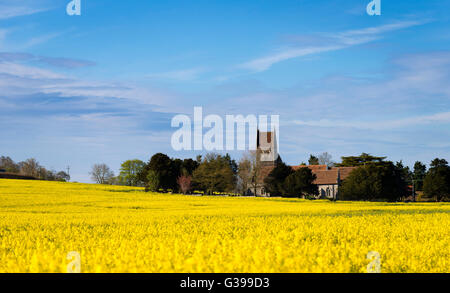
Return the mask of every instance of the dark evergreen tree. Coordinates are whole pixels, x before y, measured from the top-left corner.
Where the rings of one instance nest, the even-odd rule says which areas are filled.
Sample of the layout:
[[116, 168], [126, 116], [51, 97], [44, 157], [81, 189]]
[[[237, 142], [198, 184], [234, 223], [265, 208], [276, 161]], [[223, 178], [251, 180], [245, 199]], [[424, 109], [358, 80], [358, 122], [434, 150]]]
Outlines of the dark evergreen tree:
[[446, 160], [436, 158], [438, 159], [433, 160], [430, 166], [430, 168], [424, 180], [424, 194], [426, 197], [433, 198], [437, 201], [450, 200], [450, 168]]
[[383, 200], [394, 201], [406, 196], [407, 194], [407, 184], [404, 180], [402, 172], [391, 162], [384, 162], [376, 164], [370, 163], [355, 169], [343, 183], [340, 189], [339, 198], [346, 200]]
[[296, 171], [288, 176], [285, 180], [283, 185], [281, 186], [283, 190], [283, 196], [295, 197], [314, 196], [318, 194], [318, 187], [313, 183], [317, 176], [313, 174], [310, 168], [304, 167], [306, 168], [300, 168]]
[[414, 180], [415, 190], [418, 191], [423, 191], [423, 183], [426, 175], [427, 169], [426, 165], [421, 163], [422, 162], [417, 161], [414, 165], [413, 180]]
[[319, 158], [315, 156], [311, 155], [310, 156], [310, 157], [308, 161], [309, 165], [319, 165]]
[[376, 157], [366, 153], [362, 153], [360, 156], [356, 156], [342, 157], [342, 163], [335, 164], [336, 167], [350, 167], [363, 166], [369, 164], [377, 164], [379, 165], [383, 163], [386, 158], [387, 157]]
[[284, 183], [287, 177], [293, 173], [294, 173], [294, 171], [291, 167], [286, 165], [284, 162], [280, 162], [270, 173], [265, 179], [264, 181], [264, 185], [267, 192], [271, 194], [271, 196], [282, 196], [284, 191], [283, 186]]

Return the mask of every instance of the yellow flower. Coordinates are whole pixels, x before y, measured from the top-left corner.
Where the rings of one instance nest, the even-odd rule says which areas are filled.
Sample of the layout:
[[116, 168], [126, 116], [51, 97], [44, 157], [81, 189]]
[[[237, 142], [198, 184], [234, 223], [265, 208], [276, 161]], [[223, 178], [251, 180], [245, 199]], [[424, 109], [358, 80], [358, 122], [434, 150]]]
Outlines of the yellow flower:
[[366, 259], [370, 251], [378, 252], [382, 273], [398, 272], [419, 273], [431, 272], [449, 273], [450, 204], [440, 203], [389, 204], [385, 203], [311, 201], [296, 199], [201, 196], [186, 196], [170, 194], [146, 194], [142, 188], [34, 181], [0, 180], [0, 272], [64, 272], [69, 262], [66, 258], [67, 252], [78, 251], [81, 257], [81, 272], [205, 272], [245, 273], [260, 272], [366, 272], [371, 259]]

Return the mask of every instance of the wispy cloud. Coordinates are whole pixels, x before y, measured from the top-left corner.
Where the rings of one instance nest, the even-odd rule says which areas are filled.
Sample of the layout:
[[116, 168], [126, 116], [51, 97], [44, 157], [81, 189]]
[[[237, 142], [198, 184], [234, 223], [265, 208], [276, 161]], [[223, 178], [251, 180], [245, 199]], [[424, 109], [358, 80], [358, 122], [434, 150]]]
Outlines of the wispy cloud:
[[64, 33], [60, 32], [56, 32], [54, 33], [50, 33], [34, 37], [30, 39], [26, 42], [15, 49], [21, 48], [19, 49], [23, 50], [36, 46], [40, 44], [46, 43], [51, 40], [60, 36]]
[[54, 58], [40, 57], [24, 53], [0, 53], [0, 96], [11, 97], [42, 94], [43, 96], [48, 95], [57, 96], [61, 98], [95, 98], [102, 99], [107, 98], [128, 100], [138, 104], [155, 106], [162, 112], [168, 112], [177, 107], [173, 100], [174, 98], [168, 93], [161, 90], [153, 89], [135, 85], [129, 82], [118, 82], [95, 80], [91, 80], [74, 77], [68, 74], [64, 74], [48, 69], [44, 69], [26, 62], [20, 62], [32, 60], [40, 62], [50, 62], [55, 63], [60, 66], [78, 66], [79, 61], [75, 61], [65, 58]]
[[164, 79], [182, 81], [189, 81], [197, 79], [202, 73], [206, 72], [206, 68], [190, 68], [192, 69], [188, 69], [172, 71], [159, 73], [148, 74], [147, 76], [148, 78], [159, 79]]
[[8, 19], [21, 16], [25, 16], [47, 11], [51, 8], [45, 7], [36, 7], [37, 1], [16, 0], [14, 1], [0, 1], [0, 20], [4, 19]]
[[331, 35], [329, 34], [325, 35], [327, 40], [326, 45], [299, 47], [284, 49], [278, 51], [273, 54], [246, 62], [238, 66], [239, 68], [259, 72], [267, 70], [275, 64], [287, 60], [330, 51], [334, 51], [344, 49], [353, 46], [371, 42], [381, 38], [384, 33], [407, 28], [424, 24], [424, 21], [404, 21], [380, 26], [342, 32]]
[[91, 61], [78, 59], [68, 58], [59, 58], [42, 56], [38, 56], [31, 54], [27, 53], [15, 52], [0, 52], [0, 62], [33, 62], [45, 64], [55, 67], [70, 69], [75, 69], [85, 67], [95, 66], [97, 64]]
[[42, 62], [48, 64], [52, 66], [65, 68], [72, 69], [80, 68], [84, 67], [88, 67], [96, 65], [96, 63], [91, 61], [67, 58], [59, 58], [43, 57], [39, 57], [37, 61]]
[[383, 25], [376, 27], [372, 27], [354, 30], [351, 30], [338, 34], [340, 36], [345, 36], [349, 37], [360, 36], [377, 35], [388, 32], [403, 29], [420, 25], [422, 25], [428, 22], [429, 21], [402, 21], [404, 22], [399, 22]]
[[347, 46], [341, 45], [336, 45], [334, 46], [313, 47], [303, 48], [289, 49], [281, 51], [272, 55], [261, 58], [256, 59], [245, 63], [239, 66], [240, 68], [247, 69], [258, 72], [261, 72], [269, 69], [273, 65], [282, 61], [305, 56], [315, 54], [321, 53], [329, 51], [333, 51], [345, 48]]
[[42, 69], [35, 67], [27, 66], [15, 63], [7, 62], [0, 62], [0, 74], [12, 76], [19, 78], [39, 79], [43, 80], [54, 79], [65, 79], [65, 76], [48, 70]]
[[320, 119], [322, 120], [308, 121], [294, 120], [293, 124], [304, 126], [322, 127], [331, 128], [338, 128], [342, 127], [347, 128], [363, 129], [382, 130], [386, 130], [405, 127], [422, 125], [442, 123], [450, 123], [450, 112], [443, 112], [431, 115], [423, 116], [418, 116], [410, 117], [402, 119], [366, 122], [360, 121], [336, 120]]

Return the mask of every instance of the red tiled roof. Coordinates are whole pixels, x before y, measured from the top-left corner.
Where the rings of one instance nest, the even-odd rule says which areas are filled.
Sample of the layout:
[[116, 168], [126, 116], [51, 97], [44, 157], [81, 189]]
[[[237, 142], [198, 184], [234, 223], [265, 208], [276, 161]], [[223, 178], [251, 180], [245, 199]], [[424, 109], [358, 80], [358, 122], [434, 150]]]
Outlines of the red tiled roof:
[[276, 166], [262, 166], [260, 172], [259, 177], [259, 181], [261, 184], [264, 180], [270, 173], [275, 167]]
[[304, 168], [306, 167], [312, 170], [313, 171], [324, 171], [328, 170], [328, 166], [326, 165], [300, 165], [298, 166], [292, 166], [292, 167], [294, 170], [295, 171], [299, 169], [300, 168]]
[[312, 170], [313, 174], [317, 175], [316, 176], [316, 181], [315, 179], [314, 184], [321, 185], [327, 185], [338, 184], [338, 171], [336, 170], [330, 170], [318, 171]]
[[358, 167], [332, 167], [331, 170], [339, 170], [340, 174], [340, 180], [344, 180], [349, 176], [351, 172], [357, 168]]
[[[312, 173], [316, 175], [316, 179], [313, 184], [322, 185], [327, 185], [338, 184], [338, 178], [339, 176], [341, 181], [346, 179], [354, 169], [358, 167], [333, 167], [328, 169], [327, 165], [301, 165], [299, 166], [292, 166], [291, 168], [295, 171], [301, 168], [307, 168], [311, 169]], [[270, 173], [276, 166], [262, 166], [260, 174], [260, 182], [262, 182]]]

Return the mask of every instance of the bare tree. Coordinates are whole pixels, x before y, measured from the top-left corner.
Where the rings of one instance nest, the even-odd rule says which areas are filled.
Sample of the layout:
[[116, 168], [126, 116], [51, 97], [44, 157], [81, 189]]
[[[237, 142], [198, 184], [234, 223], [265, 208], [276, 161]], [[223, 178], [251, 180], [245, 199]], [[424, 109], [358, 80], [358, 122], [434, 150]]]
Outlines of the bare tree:
[[251, 164], [251, 185], [253, 189], [255, 197], [257, 194], [257, 187], [262, 183], [261, 172], [262, 168], [261, 159], [261, 153], [260, 149], [255, 151], [251, 151], [249, 152], [249, 156]]
[[244, 195], [247, 193], [252, 181], [252, 163], [251, 159], [248, 154], [244, 154], [239, 162], [238, 167], [238, 179], [239, 191]]
[[38, 178], [40, 174], [40, 172], [42, 168], [39, 164], [36, 159], [32, 158], [30, 159], [25, 160], [27, 161], [21, 162], [19, 163], [20, 169], [20, 173], [23, 175], [30, 176]]
[[319, 164], [322, 165], [328, 165], [326, 166], [331, 167], [335, 164], [334, 163], [332, 160], [332, 156], [326, 152], [325, 152], [320, 155], [319, 156]]
[[112, 170], [105, 164], [96, 164], [92, 167], [92, 171], [90, 172], [91, 178], [94, 181], [99, 184], [110, 184], [114, 178], [114, 174]]

